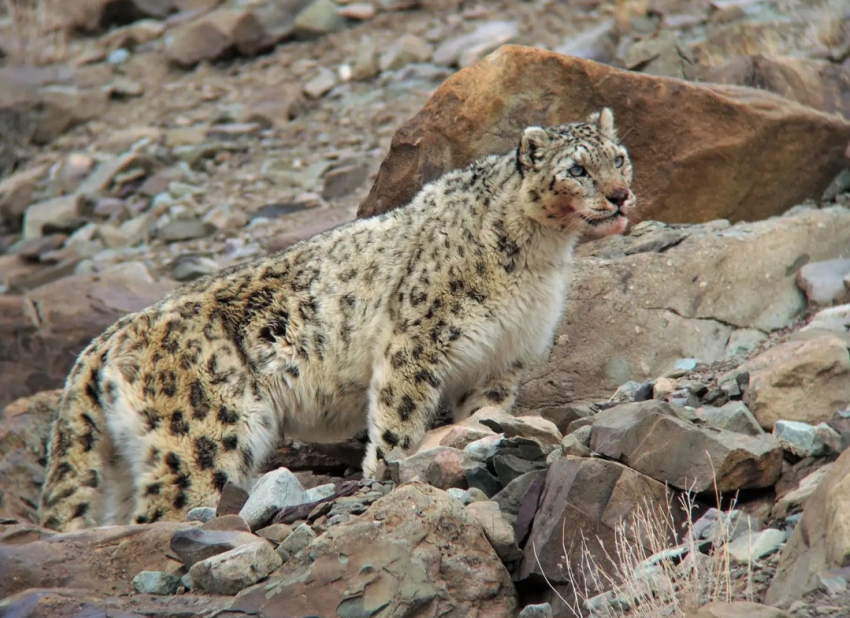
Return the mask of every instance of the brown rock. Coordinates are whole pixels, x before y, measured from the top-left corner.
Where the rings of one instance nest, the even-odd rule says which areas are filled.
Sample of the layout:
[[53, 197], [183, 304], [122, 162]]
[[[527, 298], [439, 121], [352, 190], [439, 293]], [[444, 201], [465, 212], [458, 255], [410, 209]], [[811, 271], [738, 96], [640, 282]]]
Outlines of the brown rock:
[[238, 48], [243, 53], [256, 53], [263, 45], [265, 31], [254, 13], [250, 11], [219, 9], [180, 27], [166, 37], [166, 54], [169, 60], [182, 67], [189, 68], [203, 61], [212, 61], [221, 57], [234, 48]]
[[[0, 417], [0, 497], [14, 496], [15, 500], [10, 501], [0, 498], [0, 515], [25, 521], [37, 521], [37, 509], [44, 472], [47, 444], [52, 423], [55, 417], [61, 390], [54, 390], [17, 400], [6, 407]], [[21, 505], [26, 505], [25, 509], [20, 509]]]
[[274, 127], [280, 128], [286, 125], [302, 111], [304, 104], [304, 98], [300, 88], [294, 85], [282, 84], [265, 91], [248, 103], [243, 114], [244, 122], [256, 123], [266, 129]]
[[740, 366], [733, 373], [738, 374], [749, 373], [749, 380], [744, 400], [762, 427], [770, 432], [777, 420], [806, 422], [814, 425], [831, 419], [838, 410], [846, 408], [850, 401], [850, 354], [846, 343], [837, 337], [828, 335], [804, 341], [795, 341], [777, 345]]
[[250, 527], [244, 519], [237, 514], [219, 515], [204, 523], [200, 528], [204, 530], [223, 531], [232, 531], [251, 532]]
[[[519, 580], [545, 575], [557, 587], [563, 588], [568, 582], [567, 572], [562, 566], [565, 552], [574, 572], [580, 579], [584, 568], [579, 549], [583, 536], [601, 568], [611, 573], [612, 565], [601, 548], [615, 547], [615, 527], [649, 505], [659, 505], [661, 515], [665, 521], [671, 516], [664, 511], [667, 503], [675, 504], [675, 498], [668, 494], [665, 485], [618, 463], [599, 459], [565, 457], [554, 462], [548, 471], [543, 495], [528, 538], [524, 545], [524, 557], [515, 578]], [[674, 520], [681, 520], [678, 510], [674, 514]]]
[[819, 196], [843, 165], [842, 154], [850, 137], [850, 123], [762, 91], [730, 86], [709, 86], [621, 71], [599, 63], [530, 48], [505, 45], [482, 61], [453, 75], [436, 91], [422, 110], [398, 130], [370, 194], [358, 209], [358, 217], [370, 216], [406, 204], [425, 183], [487, 154], [507, 152], [516, 145], [521, 128], [530, 124], [554, 125], [583, 118], [604, 105], [612, 107], [636, 169], [635, 186], [643, 187], [641, 217], [674, 222], [691, 222], [717, 219], [754, 220], [782, 212], [809, 197]]
[[131, 312], [139, 310], [161, 299], [175, 284], [168, 282], [157, 282], [121, 271], [114, 271], [95, 276], [71, 276], [32, 290], [24, 296], [0, 296], [0, 406], [4, 406], [16, 399], [49, 389], [61, 387], [79, 352], [116, 320]]
[[807, 58], [758, 54], [758, 55], [734, 57], [719, 65], [704, 69], [700, 76], [703, 81], [744, 86], [770, 91], [807, 106], [829, 113], [838, 113], [850, 118], [850, 92], [846, 85], [850, 79], [850, 66], [833, 64], [827, 61]]
[[166, 570], [175, 564], [168, 556], [170, 539], [176, 531], [193, 527], [191, 523], [159, 522], [147, 525], [114, 526], [88, 529], [80, 532], [54, 535], [46, 539], [24, 545], [0, 545], [0, 559], [4, 574], [0, 581], [0, 599], [29, 588], [65, 587], [70, 588], [83, 588], [103, 594], [127, 594], [133, 591], [132, 578], [142, 570]]
[[248, 492], [228, 481], [223, 488], [216, 510], [216, 514], [217, 518], [224, 516], [234, 515], [238, 517], [238, 515], [248, 498]]
[[773, 605], [786, 606], [818, 587], [818, 574], [826, 570], [846, 567], [850, 562], [850, 449], [839, 457], [834, 466], [807, 501], [800, 521], [795, 528], [782, 553], [777, 572], [766, 594], [765, 602]]
[[65, 25], [70, 29], [94, 32], [115, 25], [125, 25], [146, 18], [153, 18], [162, 19], [177, 7], [175, 0], [87, 0], [86, 2], [72, 3], [62, 9], [68, 11], [65, 15]]
[[37, 182], [47, 170], [47, 166], [41, 165], [17, 172], [0, 180], [0, 218], [15, 223], [18, 227], [27, 207], [31, 203], [33, 191]]
[[171, 538], [170, 547], [188, 569], [198, 562], [214, 556], [247, 544], [264, 543], [265, 540], [248, 532], [242, 532], [231, 530], [216, 530], [193, 528], [192, 529], [178, 530]]
[[700, 492], [713, 490], [715, 485], [720, 492], [751, 488], [763, 488], [771, 486], [780, 477], [782, 461], [782, 446], [772, 435], [749, 436], [728, 431], [696, 426], [678, 417], [670, 403], [651, 401], [625, 404], [600, 412], [595, 417], [591, 434], [590, 447], [592, 451], [622, 462], [637, 471], [682, 490]]
[[390, 466], [395, 481], [400, 484], [418, 478], [440, 489], [447, 489], [451, 487], [457, 487], [466, 488], [466, 470], [485, 465], [479, 456], [453, 448], [439, 446], [434, 448], [419, 452], [396, 462], [392, 462]]
[[375, 502], [361, 518], [332, 528], [311, 542], [310, 551], [299, 553], [272, 575], [269, 580], [240, 593], [232, 605], [233, 609], [265, 615], [376, 615], [383, 607], [391, 607], [397, 615], [430, 615], [448, 618], [513, 618], [516, 614], [516, 594], [510, 576], [490, 545], [479, 525], [458, 501], [438, 489], [419, 483], [412, 483]]
[[687, 618], [791, 618], [788, 614], [774, 607], [771, 607], [757, 603], [740, 601], [731, 603], [719, 602], [712, 602], [705, 605], [695, 612], [688, 615]]

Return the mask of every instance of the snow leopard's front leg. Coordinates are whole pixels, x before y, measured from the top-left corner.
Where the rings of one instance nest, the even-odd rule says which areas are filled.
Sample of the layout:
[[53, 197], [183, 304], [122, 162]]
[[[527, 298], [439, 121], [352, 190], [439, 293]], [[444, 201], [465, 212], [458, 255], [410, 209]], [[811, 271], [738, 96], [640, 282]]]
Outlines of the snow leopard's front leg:
[[427, 348], [415, 338], [396, 334], [375, 364], [370, 387], [368, 421], [369, 443], [363, 465], [363, 478], [375, 478], [379, 458], [391, 459], [409, 454], [420, 442], [429, 428], [439, 405], [445, 365], [439, 359], [443, 356]]

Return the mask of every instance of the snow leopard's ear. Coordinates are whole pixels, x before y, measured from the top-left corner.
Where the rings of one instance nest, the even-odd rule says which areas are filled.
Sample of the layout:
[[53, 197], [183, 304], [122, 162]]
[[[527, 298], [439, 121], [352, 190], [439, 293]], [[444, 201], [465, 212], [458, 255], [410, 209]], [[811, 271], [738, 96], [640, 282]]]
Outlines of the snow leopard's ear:
[[608, 139], [616, 142], [618, 138], [614, 124], [614, 118], [612, 110], [606, 107], [601, 110], [590, 115], [587, 122], [596, 126], [599, 133]]
[[517, 166], [520, 172], [530, 169], [540, 169], [540, 164], [544, 158], [544, 152], [550, 141], [550, 137], [546, 130], [537, 126], [529, 126], [523, 132], [517, 152]]

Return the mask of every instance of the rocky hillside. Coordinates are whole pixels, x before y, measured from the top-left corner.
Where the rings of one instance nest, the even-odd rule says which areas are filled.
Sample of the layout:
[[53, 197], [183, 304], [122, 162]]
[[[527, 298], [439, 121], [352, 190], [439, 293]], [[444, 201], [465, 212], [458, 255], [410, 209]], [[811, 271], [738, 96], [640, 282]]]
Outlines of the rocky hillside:
[[[850, 7], [844, 2], [637, 0], [627, 2], [335, 0], [9, 0], [0, 18], [0, 405], [0, 616], [375, 616], [522, 616], [837, 617], [850, 613], [850, 114]], [[338, 445], [283, 444], [250, 495], [229, 485], [218, 505], [194, 509], [187, 522], [104, 528], [61, 535], [34, 525], [47, 436], [62, 382], [80, 349], [118, 317], [152, 303], [181, 282], [280, 248], [357, 216], [369, 216], [404, 204], [423, 183], [482, 155], [511, 149], [524, 125], [573, 121], [604, 105], [612, 107], [635, 166], [640, 218], [626, 235], [581, 244], [573, 291], [550, 358], [528, 377], [513, 417], [485, 408], [464, 422], [435, 427], [415, 454], [392, 464], [380, 482], [360, 482], [363, 436]]]

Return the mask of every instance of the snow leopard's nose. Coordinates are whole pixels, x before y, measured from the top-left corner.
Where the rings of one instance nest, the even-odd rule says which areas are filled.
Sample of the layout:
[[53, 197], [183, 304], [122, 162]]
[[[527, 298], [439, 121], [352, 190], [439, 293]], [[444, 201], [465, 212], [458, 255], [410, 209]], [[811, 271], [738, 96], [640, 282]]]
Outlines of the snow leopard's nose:
[[614, 205], [618, 208], [622, 208], [626, 201], [628, 197], [628, 192], [624, 189], [617, 189], [612, 192], [606, 196], [607, 201]]

